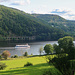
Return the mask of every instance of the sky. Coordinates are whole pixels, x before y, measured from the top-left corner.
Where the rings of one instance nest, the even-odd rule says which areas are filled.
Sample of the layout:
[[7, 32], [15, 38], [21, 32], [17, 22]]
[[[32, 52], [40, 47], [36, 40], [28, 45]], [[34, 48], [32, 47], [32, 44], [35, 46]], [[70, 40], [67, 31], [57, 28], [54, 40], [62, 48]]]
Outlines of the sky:
[[60, 16], [66, 19], [71, 20], [75, 20], [75, 0], [0, 0], [0, 5], [3, 5], [9, 7], [15, 8], [25, 12], [28, 13], [33, 14], [31, 13], [42, 14], [55, 14]]

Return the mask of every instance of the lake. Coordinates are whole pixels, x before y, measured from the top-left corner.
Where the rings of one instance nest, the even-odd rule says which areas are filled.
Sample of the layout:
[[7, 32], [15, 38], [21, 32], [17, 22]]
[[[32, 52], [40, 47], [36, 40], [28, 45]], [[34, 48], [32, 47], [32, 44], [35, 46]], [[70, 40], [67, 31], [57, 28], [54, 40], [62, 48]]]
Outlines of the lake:
[[[23, 45], [27, 43], [13, 43], [7, 42], [8, 43], [4, 42], [0, 42], [0, 55], [4, 50], [8, 50], [11, 54], [11, 56], [17, 54], [18, 56], [22, 56], [24, 52], [26, 52], [27, 51], [29, 56], [30, 55], [32, 54], [35, 55], [39, 55], [39, 49], [42, 45], [43, 48], [46, 44], [55, 44], [53, 43], [57, 44], [57, 41], [44, 41], [40, 42], [30, 42], [28, 43], [30, 46], [30, 48], [24, 49], [15, 49], [15, 46], [18, 45]], [[45, 52], [41, 53], [44, 54], [45, 54]]]

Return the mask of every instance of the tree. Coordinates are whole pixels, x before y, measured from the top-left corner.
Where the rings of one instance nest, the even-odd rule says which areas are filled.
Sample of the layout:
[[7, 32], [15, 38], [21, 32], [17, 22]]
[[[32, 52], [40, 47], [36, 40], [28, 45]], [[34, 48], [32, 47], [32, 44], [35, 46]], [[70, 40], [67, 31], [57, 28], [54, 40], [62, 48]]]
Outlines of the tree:
[[69, 36], [65, 36], [65, 37], [59, 39], [58, 41], [59, 47], [63, 49], [65, 51], [63, 52], [69, 53], [70, 51], [73, 47], [73, 38]]
[[2, 56], [6, 59], [11, 55], [9, 51], [8, 50], [4, 50], [6, 51], [3, 51]]
[[28, 53], [26, 52], [25, 51], [24, 56], [28, 56]]
[[18, 55], [16, 54], [15, 53], [14, 58], [18, 58]]
[[54, 52], [55, 50], [56, 54], [59, 54], [61, 51], [59, 45], [55, 44], [53, 44]]
[[[48, 63], [52, 63], [55, 67], [56, 68], [64, 75], [74, 75], [75, 69], [75, 61], [69, 59], [74, 59], [75, 57], [75, 49], [73, 45], [73, 38], [68, 36], [61, 38], [58, 40], [58, 45], [54, 44], [53, 46], [55, 51], [56, 51], [56, 58], [55, 56], [52, 60], [51, 57], [47, 57], [48, 61]], [[67, 54], [69, 55], [66, 55]], [[69, 57], [69, 58], [68, 59], [68, 57]]]
[[2, 70], [6, 68], [8, 66], [4, 63], [1, 63], [0, 61], [0, 70]]
[[[65, 36], [65, 37], [59, 39], [58, 42], [60, 49], [63, 49], [63, 53], [67, 53], [69, 58], [70, 59], [74, 59], [75, 57], [75, 50], [73, 42], [73, 38], [69, 36]], [[73, 56], [74, 56], [74, 57], [73, 58]]]
[[0, 61], [2, 59], [2, 55], [0, 53]]
[[41, 46], [39, 50], [40, 56], [43, 51], [43, 47]]
[[56, 54], [58, 58], [59, 58], [66, 55], [66, 52], [65, 54], [63, 49], [58, 46], [60, 45], [54, 44], [53, 43], [53, 47]]
[[46, 44], [44, 48], [44, 49], [47, 54], [51, 53], [52, 55], [54, 48], [53, 50], [53, 46], [50, 44]]

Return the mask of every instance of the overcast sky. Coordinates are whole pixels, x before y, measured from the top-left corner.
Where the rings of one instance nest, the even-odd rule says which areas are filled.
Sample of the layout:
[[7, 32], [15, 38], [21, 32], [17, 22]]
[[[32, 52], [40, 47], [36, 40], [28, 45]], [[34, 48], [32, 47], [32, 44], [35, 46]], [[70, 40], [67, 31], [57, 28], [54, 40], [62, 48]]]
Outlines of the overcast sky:
[[73, 20], [75, 20], [75, 0], [0, 0], [0, 4], [3, 5], [10, 7], [17, 8], [17, 9], [25, 11], [27, 13], [31, 13], [44, 14], [56, 14], [61, 16], [66, 19]]

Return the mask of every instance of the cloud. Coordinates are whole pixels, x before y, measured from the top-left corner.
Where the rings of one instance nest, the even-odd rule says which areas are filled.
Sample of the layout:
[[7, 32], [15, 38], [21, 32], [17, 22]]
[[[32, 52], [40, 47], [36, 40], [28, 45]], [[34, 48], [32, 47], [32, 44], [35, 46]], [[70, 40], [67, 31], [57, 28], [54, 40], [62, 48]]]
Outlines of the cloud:
[[12, 3], [10, 4], [12, 5], [22, 5], [19, 3], [14, 3], [16, 2]]
[[13, 5], [25, 5], [25, 2], [20, 0], [21, 1], [15, 1], [12, 3], [10, 4]]
[[31, 0], [19, 0], [17, 1], [18, 0], [14, 1], [9, 5], [24, 5], [32, 3], [29, 1]]
[[75, 11], [74, 11], [71, 9], [56, 9], [52, 10], [48, 13], [51, 14], [55, 14], [60, 16], [66, 19], [71, 20], [75, 20]]
[[0, 2], [5, 2], [10, 1], [12, 0], [0, 0]]
[[30, 4], [32, 2], [29, 0], [27, 0], [27, 3]]
[[58, 9], [53, 9], [55, 10], [51, 11], [51, 13], [60, 14], [65, 14], [69, 11]]
[[38, 10], [34, 9], [36, 10], [33, 10], [29, 13], [34, 14], [47, 14], [47, 12], [39, 9]]

